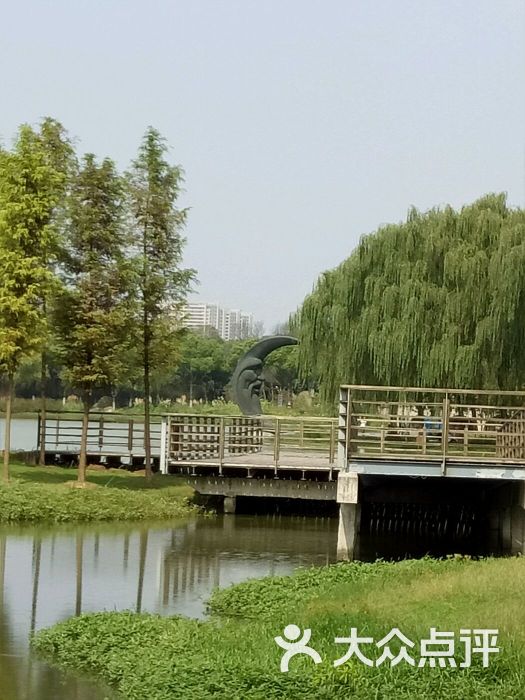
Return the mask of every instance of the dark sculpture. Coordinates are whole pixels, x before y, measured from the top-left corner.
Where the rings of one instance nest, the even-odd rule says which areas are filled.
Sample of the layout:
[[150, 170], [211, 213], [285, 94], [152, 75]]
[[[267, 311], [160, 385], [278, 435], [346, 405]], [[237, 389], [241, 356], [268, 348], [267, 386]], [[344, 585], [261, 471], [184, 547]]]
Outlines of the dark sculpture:
[[234, 399], [244, 415], [260, 415], [262, 412], [260, 400], [260, 395], [264, 380], [262, 372], [264, 360], [268, 354], [280, 347], [298, 344], [298, 340], [292, 336], [268, 336], [258, 342], [246, 353], [241, 357], [233, 374], [231, 383]]

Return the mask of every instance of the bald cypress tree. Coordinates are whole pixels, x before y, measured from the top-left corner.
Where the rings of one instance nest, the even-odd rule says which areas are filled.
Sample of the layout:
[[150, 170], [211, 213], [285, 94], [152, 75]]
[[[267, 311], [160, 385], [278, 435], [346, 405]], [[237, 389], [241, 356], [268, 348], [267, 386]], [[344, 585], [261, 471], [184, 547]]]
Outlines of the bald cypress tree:
[[144, 389], [144, 405], [145, 419], [144, 436], [146, 477], [151, 478], [150, 405], [152, 371], [159, 372], [178, 356], [180, 337], [178, 333], [178, 314], [194, 275], [194, 271], [182, 268], [182, 253], [185, 240], [182, 233], [187, 217], [187, 210], [178, 208], [177, 203], [183, 179], [182, 168], [170, 164], [167, 159], [168, 148], [165, 141], [157, 130], [151, 127], [146, 132], [135, 160], [128, 175], [128, 182], [134, 225], [135, 268], [137, 277], [138, 299], [137, 314], [138, 342]]
[[78, 474], [78, 483], [85, 484], [87, 441], [90, 409], [95, 388], [111, 386], [124, 372], [125, 352], [129, 339], [130, 310], [129, 278], [126, 265], [125, 252], [127, 240], [123, 220], [123, 183], [109, 158], [98, 164], [93, 155], [87, 154], [72, 189], [69, 213], [69, 238], [63, 265], [64, 288], [56, 306], [55, 316], [65, 377], [80, 394], [83, 405], [83, 415]]
[[333, 403], [340, 383], [383, 384], [405, 386], [447, 386], [460, 388], [515, 389], [525, 385], [525, 211], [508, 207], [505, 195], [489, 195], [458, 211], [448, 207], [423, 213], [411, 210], [405, 223], [386, 226], [362, 238], [352, 255], [337, 268], [321, 275], [313, 292], [306, 299], [293, 320], [301, 341], [299, 352], [302, 372], [315, 375], [319, 380], [324, 400]]
[[47, 116], [41, 122], [38, 134], [45, 156], [46, 162], [55, 172], [57, 176], [54, 183], [55, 206], [49, 210], [46, 218], [41, 225], [49, 227], [51, 234], [48, 238], [46, 246], [41, 250], [42, 256], [41, 262], [49, 271], [55, 284], [49, 285], [44, 291], [41, 301], [43, 315], [46, 321], [45, 331], [40, 351], [40, 448], [39, 463], [44, 466], [45, 460], [48, 368], [53, 330], [50, 315], [54, 294], [58, 293], [60, 281], [56, 272], [61, 260], [64, 246], [67, 196], [77, 168], [76, 156], [68, 135], [61, 123]]

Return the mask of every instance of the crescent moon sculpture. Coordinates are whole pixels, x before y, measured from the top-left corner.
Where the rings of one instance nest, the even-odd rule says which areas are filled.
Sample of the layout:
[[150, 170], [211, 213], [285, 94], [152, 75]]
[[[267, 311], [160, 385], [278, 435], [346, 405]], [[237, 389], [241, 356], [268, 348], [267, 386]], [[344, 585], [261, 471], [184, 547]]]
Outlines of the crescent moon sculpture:
[[241, 357], [232, 376], [231, 383], [234, 399], [244, 415], [256, 416], [262, 414], [260, 395], [264, 380], [262, 374], [264, 361], [267, 356], [276, 349], [285, 346], [298, 344], [298, 340], [290, 336], [278, 335], [264, 338], [259, 341]]

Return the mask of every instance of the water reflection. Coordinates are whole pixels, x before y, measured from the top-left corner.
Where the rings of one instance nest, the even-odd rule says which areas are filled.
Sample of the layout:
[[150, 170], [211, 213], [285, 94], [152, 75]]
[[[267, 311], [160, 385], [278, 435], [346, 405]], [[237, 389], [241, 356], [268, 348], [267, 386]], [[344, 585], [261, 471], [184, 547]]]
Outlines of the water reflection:
[[202, 518], [172, 527], [118, 526], [114, 525], [51, 529], [5, 528], [0, 531], [0, 700], [61, 700], [102, 700], [108, 694], [94, 685], [75, 678], [67, 677], [30, 656], [27, 643], [30, 633], [81, 612], [126, 609], [202, 617], [205, 612], [205, 603], [213, 588], [264, 575], [288, 573], [299, 566], [329, 563], [335, 559], [337, 521], [322, 519], [262, 516]]

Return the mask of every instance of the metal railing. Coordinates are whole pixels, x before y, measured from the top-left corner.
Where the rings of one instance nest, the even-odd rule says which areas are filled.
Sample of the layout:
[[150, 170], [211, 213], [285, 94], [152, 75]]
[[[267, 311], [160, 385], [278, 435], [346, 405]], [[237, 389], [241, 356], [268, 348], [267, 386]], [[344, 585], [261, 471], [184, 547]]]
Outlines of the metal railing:
[[525, 392], [499, 392], [491, 391], [382, 387], [349, 385], [341, 387], [338, 431], [339, 459], [343, 461], [365, 458], [372, 459], [446, 460], [473, 462], [525, 463]]

